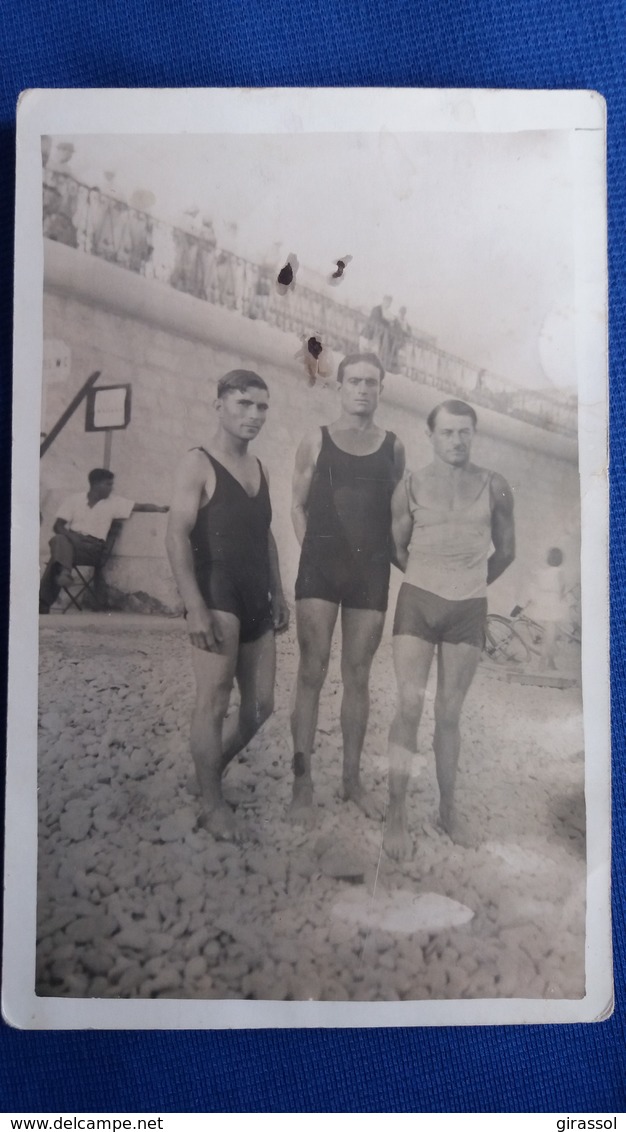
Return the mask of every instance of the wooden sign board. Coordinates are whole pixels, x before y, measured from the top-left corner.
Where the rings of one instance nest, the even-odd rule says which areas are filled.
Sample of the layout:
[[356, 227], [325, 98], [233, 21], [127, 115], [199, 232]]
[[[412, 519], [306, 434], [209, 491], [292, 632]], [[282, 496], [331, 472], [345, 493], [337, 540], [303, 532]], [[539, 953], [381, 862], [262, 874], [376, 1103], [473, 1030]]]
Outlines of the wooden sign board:
[[122, 384], [120, 385], [95, 387], [89, 390], [86, 401], [86, 410], [85, 431], [92, 432], [126, 428], [130, 422], [131, 412], [131, 384]]

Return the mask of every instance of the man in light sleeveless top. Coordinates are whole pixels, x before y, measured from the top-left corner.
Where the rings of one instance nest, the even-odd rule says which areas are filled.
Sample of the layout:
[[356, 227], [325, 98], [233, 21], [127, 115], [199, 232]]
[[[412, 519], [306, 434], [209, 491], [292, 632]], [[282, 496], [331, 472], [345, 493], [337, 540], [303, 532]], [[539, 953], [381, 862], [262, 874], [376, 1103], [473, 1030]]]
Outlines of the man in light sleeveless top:
[[343, 798], [354, 802], [369, 816], [378, 816], [377, 808], [360, 783], [360, 760], [368, 720], [370, 667], [381, 638], [387, 604], [391, 556], [391, 497], [404, 469], [404, 448], [395, 435], [378, 427], [374, 420], [385, 372], [376, 354], [348, 355], [339, 365], [337, 378], [342, 407], [338, 419], [305, 437], [298, 448], [294, 475], [292, 521], [302, 549], [296, 587], [296, 615], [300, 657], [292, 724], [294, 748], [294, 778], [291, 817], [308, 825], [313, 820], [313, 789], [311, 765], [320, 694], [327, 672], [334, 627], [341, 607], [342, 641], [341, 667], [343, 686], [341, 721], [343, 740]]
[[[269, 407], [269, 391], [263, 379], [253, 371], [235, 370], [225, 375], [218, 383], [215, 407], [218, 417], [217, 430], [206, 447], [194, 448], [185, 455], [177, 471], [167, 537], [167, 552], [185, 609], [197, 689], [191, 728], [191, 749], [203, 806], [201, 824], [217, 838], [238, 839], [241, 834], [222, 792], [222, 775], [233, 758], [244, 748], [272, 712], [275, 674], [275, 634], [288, 626], [288, 610], [283, 596], [276, 546], [270, 527], [272, 517], [267, 470], [247, 449], [262, 427]], [[241, 693], [239, 712], [224, 724], [235, 677]]]
[[438, 655], [434, 748], [440, 796], [440, 823], [453, 841], [469, 846], [475, 839], [455, 808], [454, 793], [460, 746], [459, 720], [464, 700], [474, 676], [484, 642], [488, 587], [514, 561], [515, 545], [512, 490], [500, 474], [471, 464], [471, 449], [477, 422], [475, 411], [466, 402], [451, 400], [438, 405], [428, 417], [427, 430], [433, 449], [433, 462], [419, 472], [406, 475], [392, 497], [393, 535], [398, 563], [405, 573], [395, 612], [393, 647], [398, 693], [397, 710], [389, 733], [389, 803], [384, 839], [385, 852], [396, 861], [412, 854], [406, 814], [406, 791], [417, 748], [417, 735], [428, 677], [435, 649]]

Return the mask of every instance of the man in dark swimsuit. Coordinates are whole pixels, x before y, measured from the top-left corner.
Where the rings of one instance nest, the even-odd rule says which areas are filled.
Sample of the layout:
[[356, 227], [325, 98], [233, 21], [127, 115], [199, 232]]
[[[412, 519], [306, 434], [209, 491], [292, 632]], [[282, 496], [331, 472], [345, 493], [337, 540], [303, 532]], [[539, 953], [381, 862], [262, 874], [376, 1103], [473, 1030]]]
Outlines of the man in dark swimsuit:
[[314, 742], [320, 693], [327, 673], [333, 631], [341, 605], [343, 697], [341, 711], [343, 742], [343, 798], [354, 802], [370, 817], [378, 812], [360, 783], [360, 761], [369, 711], [369, 672], [381, 638], [387, 604], [391, 556], [391, 496], [404, 471], [404, 448], [394, 434], [379, 428], [374, 421], [385, 372], [376, 354], [351, 354], [340, 363], [337, 376], [341, 399], [340, 418], [304, 439], [297, 450], [294, 480], [292, 518], [302, 548], [296, 588], [296, 614], [300, 656], [292, 730], [294, 746], [294, 780], [291, 816], [308, 824], [312, 817], [311, 755]]
[[[248, 446], [263, 426], [269, 405], [269, 392], [265, 381], [252, 371], [234, 370], [219, 380], [215, 408], [218, 415], [217, 429], [207, 448], [193, 448], [182, 460], [177, 473], [167, 537], [168, 555], [186, 611], [197, 689], [191, 729], [191, 748], [204, 807], [202, 824], [217, 837], [232, 838], [239, 836], [233, 815], [222, 794], [222, 775], [234, 756], [244, 748], [272, 711], [275, 670], [275, 633], [288, 625], [288, 610], [283, 597], [276, 545], [270, 529], [271, 515], [267, 470], [248, 451]], [[242, 695], [238, 714], [223, 726], [235, 677]]]

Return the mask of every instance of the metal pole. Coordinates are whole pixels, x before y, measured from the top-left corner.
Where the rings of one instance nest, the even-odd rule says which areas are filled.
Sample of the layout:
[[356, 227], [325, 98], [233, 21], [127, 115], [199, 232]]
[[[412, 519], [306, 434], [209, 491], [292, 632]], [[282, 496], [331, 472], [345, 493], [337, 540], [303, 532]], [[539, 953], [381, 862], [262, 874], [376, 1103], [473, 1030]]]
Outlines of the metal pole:
[[63, 412], [40, 446], [40, 458], [44, 455], [59, 434], [65, 426], [84, 398], [89, 390], [95, 383], [100, 375], [101, 371], [94, 371], [89, 377]]
[[111, 464], [112, 437], [113, 431], [110, 429], [106, 429], [104, 440], [104, 445], [103, 468], [109, 470], [110, 470]]

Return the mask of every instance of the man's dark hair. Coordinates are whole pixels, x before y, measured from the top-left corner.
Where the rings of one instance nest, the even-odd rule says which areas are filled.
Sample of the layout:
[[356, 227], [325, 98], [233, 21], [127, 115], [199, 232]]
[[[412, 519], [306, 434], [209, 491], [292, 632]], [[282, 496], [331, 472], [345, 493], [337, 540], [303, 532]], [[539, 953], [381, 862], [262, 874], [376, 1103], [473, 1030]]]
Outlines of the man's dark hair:
[[217, 395], [219, 399], [231, 392], [236, 391], [244, 393], [251, 387], [262, 389], [269, 393], [269, 389], [265, 381], [256, 372], [242, 369], [236, 369], [229, 372], [219, 379], [217, 386]]
[[378, 369], [380, 376], [380, 380], [381, 386], [384, 379], [385, 371], [380, 359], [371, 351], [366, 353], [357, 353], [346, 355], [339, 365], [337, 373], [337, 379], [338, 383], [343, 383], [345, 371], [350, 366], [363, 362], [373, 366]]
[[547, 557], [547, 562], [550, 566], [557, 567], [561, 565], [563, 561], [563, 553], [559, 547], [553, 547], [549, 549]]
[[107, 469], [101, 468], [93, 468], [88, 474], [88, 479], [90, 486], [94, 486], [99, 483], [108, 482], [114, 480], [114, 473]]
[[474, 409], [464, 401], [451, 399], [437, 405], [429, 414], [427, 420], [427, 429], [432, 433], [435, 427], [437, 418], [440, 410], [444, 410], [453, 415], [460, 416], [467, 416], [471, 418], [474, 428], [477, 429], [477, 415]]

